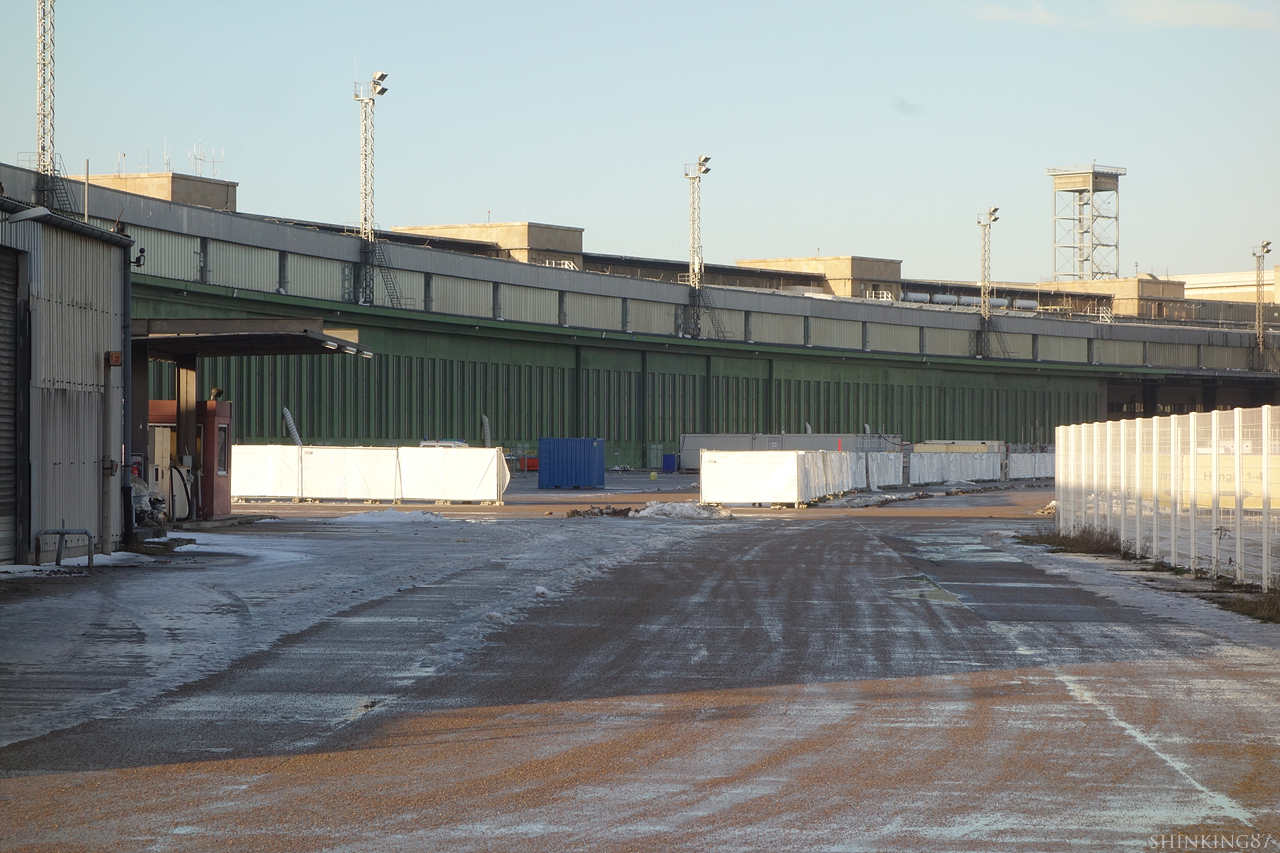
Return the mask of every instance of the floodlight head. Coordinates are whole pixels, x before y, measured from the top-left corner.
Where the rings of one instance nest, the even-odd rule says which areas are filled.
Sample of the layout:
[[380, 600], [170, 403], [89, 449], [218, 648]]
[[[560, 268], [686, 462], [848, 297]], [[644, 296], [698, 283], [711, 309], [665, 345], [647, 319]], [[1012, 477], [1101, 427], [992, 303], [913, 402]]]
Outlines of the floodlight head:
[[372, 80], [375, 83], [380, 83], [386, 79], [388, 75], [386, 72], [379, 71], [374, 73]]
[[989, 215], [994, 218], [999, 208], [994, 206], [989, 208]]
[[1264, 241], [1261, 246], [1261, 253], [1266, 254], [1270, 252], [1271, 241]]
[[383, 86], [379, 83], [376, 82], [372, 84], [372, 88], [371, 90], [373, 95], [382, 95], [389, 91], [387, 87]]

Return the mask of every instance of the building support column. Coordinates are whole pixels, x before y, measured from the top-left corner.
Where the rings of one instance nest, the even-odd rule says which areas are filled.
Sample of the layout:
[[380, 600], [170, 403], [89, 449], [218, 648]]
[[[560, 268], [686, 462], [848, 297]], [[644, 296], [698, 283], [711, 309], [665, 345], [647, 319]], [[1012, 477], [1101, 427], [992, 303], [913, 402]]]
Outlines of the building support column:
[[176, 437], [177, 455], [191, 457], [191, 507], [188, 517], [198, 517], [199, 490], [201, 461], [197, 439], [197, 379], [196, 372], [197, 356], [179, 356], [176, 361]]

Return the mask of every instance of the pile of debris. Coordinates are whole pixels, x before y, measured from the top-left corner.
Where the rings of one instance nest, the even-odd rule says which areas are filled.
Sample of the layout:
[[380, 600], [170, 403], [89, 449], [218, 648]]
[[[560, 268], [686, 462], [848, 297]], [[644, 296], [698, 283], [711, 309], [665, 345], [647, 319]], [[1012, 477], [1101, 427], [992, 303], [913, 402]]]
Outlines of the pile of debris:
[[577, 509], [571, 510], [566, 513], [566, 518], [583, 517], [630, 517], [632, 509], [628, 507], [614, 507], [611, 505], [600, 507], [594, 505], [586, 509]]

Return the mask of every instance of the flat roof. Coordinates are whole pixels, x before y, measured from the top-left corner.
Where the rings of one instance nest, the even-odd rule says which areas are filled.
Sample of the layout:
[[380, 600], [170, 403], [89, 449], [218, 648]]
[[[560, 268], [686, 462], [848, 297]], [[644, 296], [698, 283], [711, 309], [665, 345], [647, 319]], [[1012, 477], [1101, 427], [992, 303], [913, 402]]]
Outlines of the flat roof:
[[132, 341], [147, 344], [151, 359], [160, 360], [180, 356], [210, 357], [256, 355], [344, 354], [372, 357], [372, 349], [354, 341], [324, 333], [321, 320], [309, 318], [229, 319], [202, 318], [198, 319], [135, 319], [132, 324]]

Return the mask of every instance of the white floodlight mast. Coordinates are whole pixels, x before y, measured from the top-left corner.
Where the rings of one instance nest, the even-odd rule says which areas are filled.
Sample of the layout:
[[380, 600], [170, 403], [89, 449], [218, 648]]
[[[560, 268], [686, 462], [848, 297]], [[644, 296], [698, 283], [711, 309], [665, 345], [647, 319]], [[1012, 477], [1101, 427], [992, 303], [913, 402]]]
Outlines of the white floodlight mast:
[[690, 259], [688, 281], [693, 289], [690, 307], [690, 332], [696, 338], [700, 333], [700, 295], [698, 291], [702, 284], [703, 261], [700, 227], [700, 182], [702, 175], [709, 173], [709, 155], [699, 155], [695, 163], [685, 165], [685, 176], [689, 182], [689, 195]]
[[981, 247], [980, 312], [984, 323], [990, 319], [991, 309], [991, 295], [992, 291], [990, 269], [990, 230], [992, 223], [998, 220], [997, 212], [999, 208], [992, 206], [985, 215], [979, 215], [977, 222], [981, 230]]
[[376, 72], [368, 83], [355, 83], [354, 99], [359, 102], [361, 110], [361, 165], [360, 232], [362, 239], [374, 240], [374, 96], [385, 94], [387, 88], [381, 84], [388, 75], [384, 72]]
[[47, 180], [55, 176], [54, 135], [54, 0], [37, 0], [37, 172]]
[[360, 304], [372, 304], [374, 285], [373, 269], [375, 232], [374, 203], [374, 99], [388, 91], [382, 82], [389, 76], [384, 72], [375, 72], [368, 83], [355, 83], [354, 98], [361, 106], [361, 175], [360, 198], [360, 236], [362, 240], [362, 259], [359, 291], [356, 295], [356, 302]]
[[1256, 269], [1256, 305], [1255, 318], [1257, 345], [1260, 356], [1263, 352], [1265, 347], [1265, 333], [1263, 307], [1263, 294], [1264, 262], [1266, 255], [1271, 252], [1271, 241], [1263, 241], [1258, 250], [1253, 253]]

